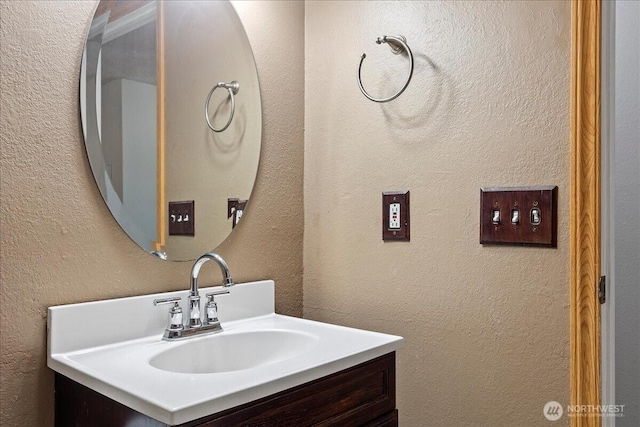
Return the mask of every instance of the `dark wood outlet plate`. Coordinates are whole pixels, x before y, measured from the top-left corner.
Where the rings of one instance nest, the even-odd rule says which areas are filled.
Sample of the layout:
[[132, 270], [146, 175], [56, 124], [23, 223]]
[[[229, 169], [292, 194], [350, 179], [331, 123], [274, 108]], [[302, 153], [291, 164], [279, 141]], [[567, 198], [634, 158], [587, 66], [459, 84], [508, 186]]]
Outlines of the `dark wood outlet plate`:
[[[408, 190], [404, 191], [391, 191], [382, 193], [382, 239], [386, 241], [390, 240], [401, 241], [410, 241], [410, 219], [409, 198], [410, 194]], [[391, 229], [388, 227], [389, 223], [389, 205], [392, 203], [400, 203], [400, 229]]]
[[[536, 186], [530, 187], [481, 188], [480, 195], [481, 199], [480, 220], [480, 244], [486, 244], [532, 246], [557, 247], [557, 186]], [[541, 215], [539, 224], [532, 223], [531, 216], [532, 209], [539, 209]], [[519, 211], [520, 220], [518, 224], [512, 224], [511, 217], [513, 209]], [[493, 220], [493, 211], [497, 209], [500, 213], [500, 222], [496, 224]]]

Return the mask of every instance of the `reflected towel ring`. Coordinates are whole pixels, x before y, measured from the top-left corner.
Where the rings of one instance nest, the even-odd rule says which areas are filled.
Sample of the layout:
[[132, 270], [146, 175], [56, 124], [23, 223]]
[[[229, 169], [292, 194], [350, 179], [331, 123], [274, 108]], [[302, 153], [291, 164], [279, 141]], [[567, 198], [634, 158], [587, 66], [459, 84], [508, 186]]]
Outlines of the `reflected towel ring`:
[[377, 44], [388, 43], [393, 52], [397, 54], [402, 52], [402, 50], [406, 51], [408, 55], [410, 63], [410, 70], [408, 78], [406, 82], [399, 92], [392, 96], [387, 98], [375, 98], [368, 94], [362, 85], [361, 76], [361, 71], [363, 62], [366, 57], [366, 53], [362, 53], [358, 71], [358, 84], [361, 91], [369, 100], [380, 103], [388, 102], [395, 99], [404, 92], [404, 91], [408, 86], [411, 80], [414, 68], [414, 64], [412, 52], [406, 43], [406, 39], [402, 36], [384, 36], [381, 38], [379, 37], [376, 41]]
[[[210, 91], [207, 97], [205, 104], [205, 118], [208, 125], [211, 130], [215, 132], [222, 132], [228, 128], [234, 116], [235, 108], [235, 102], [234, 95], [238, 93], [239, 89], [239, 84], [237, 81], [233, 81], [229, 83], [221, 82], [217, 83]], [[210, 121], [209, 116], [209, 112], [208, 110], [210, 99], [213, 93], [217, 88], [224, 88], [228, 90], [229, 96], [231, 100], [231, 111], [230, 116], [226, 124], [220, 129], [214, 128]]]

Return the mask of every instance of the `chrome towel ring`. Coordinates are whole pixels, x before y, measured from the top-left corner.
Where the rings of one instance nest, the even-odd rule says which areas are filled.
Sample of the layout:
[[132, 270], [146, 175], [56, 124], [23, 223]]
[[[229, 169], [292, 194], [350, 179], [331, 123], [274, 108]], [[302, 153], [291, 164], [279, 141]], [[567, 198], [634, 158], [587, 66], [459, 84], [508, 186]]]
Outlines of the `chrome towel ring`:
[[[211, 130], [215, 132], [222, 132], [228, 128], [234, 116], [235, 110], [235, 102], [234, 95], [238, 93], [239, 89], [239, 84], [237, 81], [233, 81], [229, 83], [222, 82], [218, 82], [210, 91], [206, 99], [205, 106], [205, 118], [208, 125]], [[229, 96], [231, 100], [231, 111], [230, 116], [226, 124], [222, 128], [218, 129], [214, 128], [210, 121], [209, 116], [209, 112], [208, 110], [210, 99], [213, 93], [217, 88], [223, 88], [228, 90]]]
[[407, 80], [402, 88], [393, 96], [386, 98], [375, 98], [368, 94], [362, 85], [361, 76], [361, 71], [363, 62], [366, 57], [366, 53], [362, 53], [358, 71], [358, 84], [361, 91], [365, 97], [372, 101], [380, 103], [388, 102], [395, 99], [405, 91], [411, 80], [414, 68], [414, 64], [412, 52], [406, 42], [406, 39], [402, 36], [384, 36], [377, 38], [376, 42], [377, 44], [388, 43], [393, 53], [398, 54], [402, 52], [402, 50], [406, 51], [408, 55], [410, 63], [410, 71]]

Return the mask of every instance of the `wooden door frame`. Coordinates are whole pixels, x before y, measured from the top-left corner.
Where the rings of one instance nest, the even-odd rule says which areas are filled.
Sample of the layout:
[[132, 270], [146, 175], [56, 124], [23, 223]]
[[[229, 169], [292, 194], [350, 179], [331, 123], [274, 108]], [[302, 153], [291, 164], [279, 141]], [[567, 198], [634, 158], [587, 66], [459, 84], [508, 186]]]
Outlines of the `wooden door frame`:
[[[600, 307], [597, 289], [600, 272], [600, 96], [601, 46], [601, 0], [572, 0], [572, 63], [571, 86], [571, 149], [570, 242], [571, 246], [570, 269], [570, 304], [571, 308], [570, 323], [570, 383], [571, 405], [599, 405], [601, 400], [600, 343]], [[601, 426], [601, 417], [571, 417], [571, 427]]]

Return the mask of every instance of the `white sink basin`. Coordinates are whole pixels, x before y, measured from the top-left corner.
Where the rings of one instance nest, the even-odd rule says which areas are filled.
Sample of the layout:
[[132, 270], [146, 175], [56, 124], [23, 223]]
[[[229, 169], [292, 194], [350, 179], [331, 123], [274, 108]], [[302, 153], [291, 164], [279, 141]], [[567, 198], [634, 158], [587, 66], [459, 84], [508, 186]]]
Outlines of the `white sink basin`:
[[[271, 395], [335, 373], [399, 349], [404, 341], [401, 337], [339, 326], [275, 314], [273, 280], [234, 285], [218, 303], [218, 314], [224, 331], [215, 334], [189, 338], [181, 341], [163, 341], [162, 336], [167, 323], [168, 311], [166, 306], [154, 307], [152, 299], [181, 296], [184, 310], [188, 291], [175, 292], [52, 307], [48, 311], [48, 366], [55, 371], [143, 414], [170, 425], [181, 424]], [[202, 300], [206, 294], [216, 288], [200, 289]]]
[[286, 330], [264, 330], [257, 331], [211, 335], [182, 342], [180, 345], [161, 352], [149, 360], [149, 365], [162, 370], [178, 373], [197, 374], [220, 373], [249, 369], [287, 360], [304, 354], [315, 348], [319, 342], [318, 337], [302, 332]]

